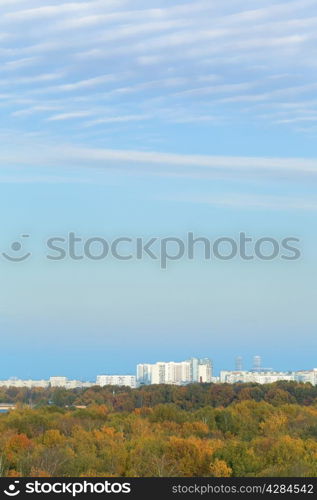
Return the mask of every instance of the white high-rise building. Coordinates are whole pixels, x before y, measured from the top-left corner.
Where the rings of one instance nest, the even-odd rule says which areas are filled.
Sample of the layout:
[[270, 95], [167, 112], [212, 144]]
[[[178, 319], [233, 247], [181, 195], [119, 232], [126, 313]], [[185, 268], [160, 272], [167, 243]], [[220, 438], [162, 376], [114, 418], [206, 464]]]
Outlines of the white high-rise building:
[[205, 359], [200, 359], [198, 365], [198, 374], [197, 381], [201, 383], [209, 383], [212, 381], [213, 373], [213, 368], [212, 361], [208, 358], [203, 358]]
[[168, 375], [168, 371], [166, 368], [166, 363], [162, 362], [157, 362], [152, 366], [151, 373], [151, 379], [150, 383], [153, 384], [164, 384], [166, 380]]
[[205, 383], [209, 383], [211, 382], [212, 374], [211, 366], [209, 364], [205, 363], [206, 364], [199, 364], [198, 367], [198, 381], [202, 383], [205, 382]]
[[138, 364], [137, 367], [137, 377], [136, 375], [137, 380], [143, 381], [141, 382], [144, 384], [149, 384], [151, 383], [152, 371], [153, 364]]
[[212, 376], [212, 362], [208, 358], [204, 359], [193, 358], [189, 360], [178, 362], [158, 362], [154, 364], [139, 364], [137, 367], [137, 382], [139, 385], [146, 384], [173, 384], [180, 385], [197, 382], [203, 382], [201, 383], [211, 382]]

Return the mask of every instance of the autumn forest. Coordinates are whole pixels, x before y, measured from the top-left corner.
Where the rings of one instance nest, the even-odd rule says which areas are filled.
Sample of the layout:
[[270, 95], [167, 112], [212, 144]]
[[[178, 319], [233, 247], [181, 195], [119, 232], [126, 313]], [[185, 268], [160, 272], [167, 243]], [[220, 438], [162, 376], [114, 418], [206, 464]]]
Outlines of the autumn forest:
[[16, 408], [0, 416], [0, 476], [19, 477], [81, 477], [164, 477], [168, 476], [211, 477], [317, 477], [317, 388], [310, 385], [291, 382], [279, 382], [271, 385], [241, 384], [207, 384], [183, 386], [148, 386], [133, 390], [128, 388], [96, 387], [84, 390], [0, 388], [0, 403], [14, 404]]

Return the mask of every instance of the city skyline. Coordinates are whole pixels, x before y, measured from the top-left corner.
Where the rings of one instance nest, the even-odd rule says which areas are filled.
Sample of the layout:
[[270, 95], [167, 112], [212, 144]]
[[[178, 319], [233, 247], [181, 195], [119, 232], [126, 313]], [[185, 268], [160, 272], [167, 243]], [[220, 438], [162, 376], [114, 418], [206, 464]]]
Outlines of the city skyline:
[[[258, 355], [254, 355], [249, 368], [244, 366], [242, 356], [236, 356], [233, 361], [232, 368], [221, 367], [215, 370], [213, 359], [206, 357], [201, 358], [191, 357], [182, 361], [156, 361], [152, 363], [137, 363], [134, 373], [127, 371], [121, 371], [119, 375], [119, 370], [109, 373], [109, 370], [105, 370], [102, 374], [96, 375], [88, 380], [61, 375], [56, 374], [47, 378], [43, 377], [39, 377], [33, 381], [46, 382], [47, 386], [52, 383], [57, 386], [62, 379], [64, 384], [68, 383], [80, 382], [89, 386], [94, 385], [93, 377], [96, 385], [108, 385], [103, 381], [113, 379], [124, 379], [128, 380], [131, 377], [135, 379], [134, 386], [138, 384], [176, 383], [175, 381], [180, 384], [192, 382], [208, 382], [225, 381], [224, 377], [228, 374], [230, 380], [236, 381], [240, 380], [234, 375], [241, 373], [259, 375], [260, 377], [272, 374], [283, 374], [285, 375], [298, 373], [313, 372], [313, 378], [317, 380], [317, 368], [302, 367], [301, 369], [290, 369], [286, 370], [269, 368], [262, 366], [262, 357]], [[0, 387], [4, 380], [11, 381], [16, 385], [16, 381], [31, 381], [33, 377], [18, 377], [12, 376], [3, 379], [0, 375]], [[239, 358], [240, 367], [237, 367], [237, 358]], [[160, 374], [163, 364], [164, 374]], [[156, 369], [154, 377], [152, 371], [154, 367]], [[208, 369], [198, 370], [199, 366]], [[109, 385], [123, 385], [121, 384], [113, 384], [109, 382]], [[169, 373], [172, 368], [173, 374]], [[173, 378], [174, 382], [170, 382]]]

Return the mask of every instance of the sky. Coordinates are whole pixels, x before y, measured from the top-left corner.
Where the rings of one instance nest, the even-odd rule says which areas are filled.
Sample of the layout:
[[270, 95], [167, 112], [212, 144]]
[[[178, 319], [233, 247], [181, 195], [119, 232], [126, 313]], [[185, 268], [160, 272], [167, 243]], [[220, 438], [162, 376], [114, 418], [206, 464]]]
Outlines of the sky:
[[[0, 377], [44, 378], [58, 374], [90, 381], [98, 374], [134, 373], [136, 363], [187, 359], [193, 356], [213, 358], [215, 371], [233, 368], [236, 355], [244, 356], [246, 369], [251, 367], [252, 355], [262, 355], [264, 366], [285, 370], [317, 367], [316, 259], [317, 173], [317, 5], [315, 0], [226, 0], [175, 0], [110, 0], [104, 1], [0, 0], [0, 201], [1, 223], [0, 252]], [[171, 260], [165, 269], [147, 255], [142, 259], [71, 259], [67, 250], [64, 260], [48, 259], [47, 239], [55, 237], [66, 239], [71, 232], [84, 241], [98, 237], [110, 242], [117, 238], [186, 238], [189, 233], [215, 241], [219, 238], [239, 239], [240, 232], [254, 239], [297, 237], [300, 259], [245, 260], [238, 256], [229, 260], [213, 258], [206, 261], [200, 247], [192, 259]]]

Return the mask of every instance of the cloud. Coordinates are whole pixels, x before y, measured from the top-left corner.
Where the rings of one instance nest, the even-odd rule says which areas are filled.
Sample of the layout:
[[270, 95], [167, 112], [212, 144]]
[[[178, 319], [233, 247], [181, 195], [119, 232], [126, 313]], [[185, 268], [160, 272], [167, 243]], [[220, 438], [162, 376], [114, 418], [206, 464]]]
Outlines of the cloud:
[[17, 77], [13, 79], [6, 79], [0, 80], [0, 86], [24, 85], [27, 85], [40, 83], [44, 83], [63, 78], [63, 73], [44, 73], [46, 74], [42, 74], [26, 77]]
[[[3, 16], [4, 20], [9, 21], [21, 21], [36, 20], [44, 18], [49, 18], [55, 16], [60, 16], [65, 14], [74, 13], [100, 7], [103, 2], [97, 1], [93, 1], [89, 2], [74, 2], [62, 3], [60, 2], [56, 5], [48, 5], [20, 10], [5, 13]], [[115, 7], [125, 2], [118, 0], [107, 0], [107, 6], [111, 8], [111, 7]]]
[[12, 71], [29, 66], [34, 65], [39, 62], [39, 58], [37, 57], [29, 57], [27, 58], [23, 58], [5, 62], [2, 67], [2, 70]]
[[51, 111], [56, 111], [62, 108], [61, 107], [61, 106], [56, 105], [42, 104], [44, 105], [40, 105], [32, 106], [27, 108], [21, 109], [12, 113], [13, 114], [11, 115], [15, 117], [32, 115], [38, 113], [45, 113]]
[[49, 121], [61, 121], [85, 117], [89, 116], [93, 113], [89, 111], [77, 111], [75, 112], [64, 113], [53, 115], [46, 119]]
[[[89, 148], [64, 144], [53, 145], [36, 139], [29, 135], [19, 142], [15, 141], [16, 150], [10, 149], [10, 143], [15, 140], [8, 135], [4, 142], [9, 146], [0, 150], [0, 181], [4, 183], [108, 183], [111, 178], [119, 179], [128, 176], [141, 178], [155, 177], [168, 180], [174, 178], [177, 183], [172, 186], [184, 186], [183, 182], [179, 185], [179, 180], [186, 181], [190, 193], [184, 194], [158, 195], [158, 199], [166, 201], [201, 204], [223, 208], [249, 210], [255, 209], [281, 211], [317, 211], [317, 205], [313, 193], [309, 190], [305, 196], [271, 194], [277, 190], [271, 186], [283, 185], [286, 180], [303, 181], [302, 185], [317, 181], [317, 159], [297, 158], [227, 156], [194, 155], [165, 153], [155, 151], [117, 150], [111, 149]], [[204, 183], [200, 194], [193, 193], [193, 182], [198, 180]], [[254, 186], [266, 186], [267, 194], [254, 194]], [[7, 174], [10, 164], [19, 170], [19, 174]], [[234, 192], [228, 190], [233, 181], [237, 188]], [[226, 182], [219, 187], [215, 188], [214, 181]], [[36, 167], [41, 167], [40, 173], [34, 174]], [[52, 168], [56, 169], [56, 175], [52, 175]], [[48, 168], [46, 175], [43, 166]]]
[[118, 75], [110, 74], [106, 74], [108, 75], [103, 75], [88, 79], [82, 80], [72, 83], [60, 85], [55, 89], [65, 92], [70, 91], [74, 91], [82, 89], [88, 89], [105, 84], [110, 82], [114, 82], [118, 80]]
[[313, 122], [317, 121], [317, 114], [314, 116], [298, 116], [294, 118], [290, 118], [277, 120], [276, 121], [277, 124], [286, 123], [306, 122]]
[[4, 166], [7, 161], [18, 164], [30, 164], [47, 163], [58, 166], [67, 164], [92, 166], [97, 165], [106, 167], [113, 166], [117, 163], [142, 168], [146, 166], [153, 166], [164, 171], [164, 167], [176, 167], [175, 172], [182, 176], [182, 171], [186, 176], [189, 171], [199, 176], [202, 170], [207, 172], [213, 170], [231, 173], [248, 173], [252, 175], [263, 172], [274, 176], [278, 173], [290, 174], [295, 173], [300, 175], [317, 174], [317, 159], [299, 158], [282, 158], [235, 156], [219, 156], [166, 153], [154, 151], [145, 151], [110, 149], [90, 148], [65, 144], [53, 147], [48, 143], [30, 143], [25, 141], [20, 143], [18, 151], [7, 151], [3, 148], [0, 154], [0, 161]]
[[78, 178], [63, 176], [41, 175], [34, 175], [30, 176], [26, 175], [4, 175], [0, 174], [0, 183], [3, 184], [88, 184], [92, 182], [89, 178]]
[[181, 196], [177, 195], [169, 197], [162, 197], [161, 199], [176, 202], [192, 203], [210, 205], [216, 207], [232, 209], [241, 209], [245, 210], [256, 209], [261, 210], [284, 211], [317, 211], [317, 202], [313, 199], [288, 197], [284, 196], [257, 195], [257, 196], [246, 193], [242, 194], [230, 193], [222, 193], [224, 194], [205, 197], [200, 195], [194, 196]]
[[99, 118], [94, 120], [89, 121], [84, 124], [84, 126], [89, 127], [90, 127], [101, 124], [122, 123], [124, 123], [136, 121], [141, 121], [150, 119], [152, 117], [149, 115], [126, 115], [124, 116], [116, 116]]
[[229, 93], [237, 91], [245, 90], [249, 90], [253, 88], [258, 85], [256, 82], [242, 82], [244, 83], [217, 85], [215, 85], [204, 87], [195, 88], [176, 93], [175, 96], [187, 96], [198, 95], [196, 96], [204, 95], [222, 93]]

